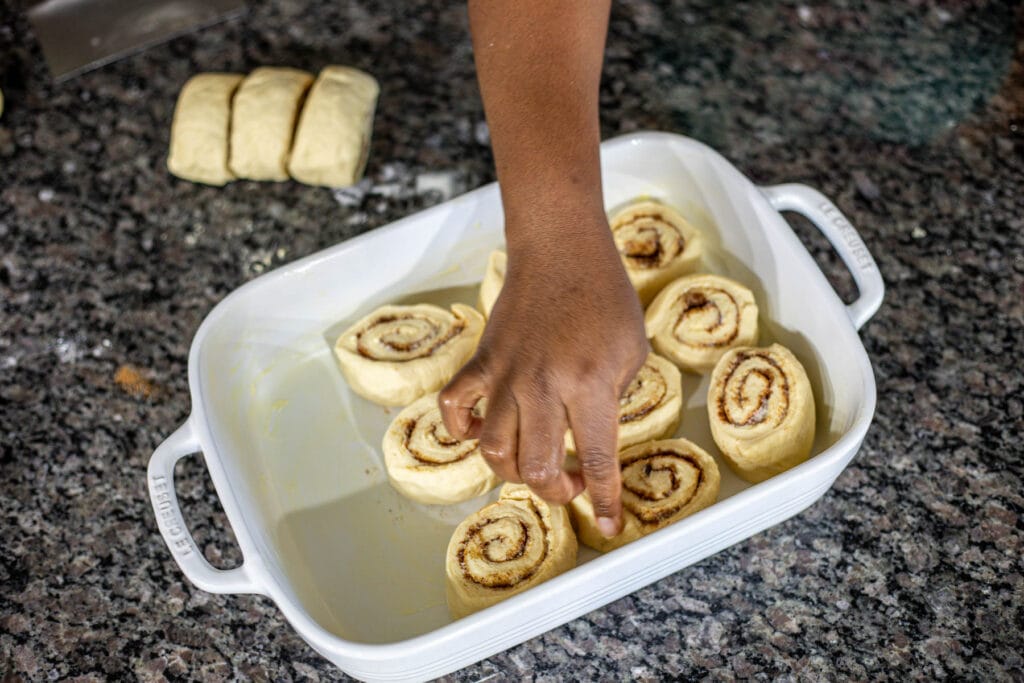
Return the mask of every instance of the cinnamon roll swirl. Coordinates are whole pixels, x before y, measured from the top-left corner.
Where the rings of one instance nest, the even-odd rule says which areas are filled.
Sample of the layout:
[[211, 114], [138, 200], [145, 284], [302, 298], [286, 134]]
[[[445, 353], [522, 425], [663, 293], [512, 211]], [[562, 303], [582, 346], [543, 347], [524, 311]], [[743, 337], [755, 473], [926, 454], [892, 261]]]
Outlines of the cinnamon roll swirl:
[[614, 239], [629, 277], [645, 306], [665, 285], [684, 274], [694, 271], [699, 265], [702, 249], [700, 233], [675, 210], [658, 202], [642, 201], [627, 207], [610, 218], [610, 224]]
[[712, 372], [707, 404], [712, 437], [731, 469], [748, 482], [760, 482], [800, 463], [810, 455], [815, 433], [815, 407], [813, 393], [804, 368], [789, 350], [777, 343], [767, 348], [743, 347], [731, 350], [722, 357]]
[[437, 393], [432, 393], [419, 399], [399, 413], [385, 434], [383, 441], [383, 451], [386, 469], [392, 486], [405, 497], [422, 503], [435, 504], [455, 504], [483, 494], [497, 486], [500, 480], [483, 459], [476, 439], [461, 441], [450, 435], [443, 423], [437, 401]]
[[460, 618], [501, 601], [567, 571], [575, 566], [578, 546], [567, 512], [563, 506], [551, 506], [523, 485], [505, 484], [498, 500], [466, 518], [456, 529], [449, 543], [446, 555], [446, 588], [449, 610], [454, 618]]
[[504, 283], [507, 267], [507, 253], [501, 250], [495, 250], [489, 255], [487, 267], [484, 278], [480, 286], [478, 301], [478, 307], [484, 313], [485, 317], [489, 318], [494, 305], [500, 293]]
[[683, 369], [697, 373], [708, 372], [728, 349], [756, 343], [758, 332], [758, 311], [752, 292], [738, 282], [717, 275], [701, 274], [681, 277], [663, 289], [651, 304], [645, 315], [646, 330], [655, 350], [670, 359]]
[[[669, 361], [652, 352], [619, 400], [618, 431], [618, 450], [640, 443], [671, 436], [679, 426], [683, 400], [680, 371]], [[566, 436], [566, 451], [571, 452], [576, 451], [571, 429]]]
[[357, 322], [340, 336], [335, 346], [335, 351], [341, 370], [352, 389], [361, 396], [381, 405], [396, 406], [406, 405], [426, 394], [439, 390], [472, 355], [483, 330], [484, 320], [473, 308], [460, 304], [452, 305], [451, 313], [433, 305], [422, 304], [410, 306], [383, 306]]
[[607, 552], [655, 531], [707, 507], [716, 501], [720, 482], [719, 470], [713, 458], [699, 447], [686, 439], [679, 438], [649, 442], [632, 447], [620, 454], [620, 464], [622, 480], [623, 531], [616, 537], [609, 539], [600, 534], [589, 493], [585, 492], [570, 502], [570, 509], [580, 542], [602, 552]]

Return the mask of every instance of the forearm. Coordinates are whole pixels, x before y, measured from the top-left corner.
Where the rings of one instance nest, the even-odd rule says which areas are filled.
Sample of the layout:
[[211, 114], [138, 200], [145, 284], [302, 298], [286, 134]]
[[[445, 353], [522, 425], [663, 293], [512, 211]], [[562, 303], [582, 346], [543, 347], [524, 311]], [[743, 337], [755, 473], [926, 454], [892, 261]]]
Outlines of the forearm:
[[488, 119], [497, 172], [508, 222], [510, 249], [516, 241], [533, 239], [532, 230], [543, 231], [553, 223], [569, 225], [580, 212], [603, 212], [600, 178], [598, 96], [601, 69], [610, 4], [608, 0], [586, 0], [579, 2], [552, 2], [548, 0], [469, 0], [469, 13], [479, 82]]

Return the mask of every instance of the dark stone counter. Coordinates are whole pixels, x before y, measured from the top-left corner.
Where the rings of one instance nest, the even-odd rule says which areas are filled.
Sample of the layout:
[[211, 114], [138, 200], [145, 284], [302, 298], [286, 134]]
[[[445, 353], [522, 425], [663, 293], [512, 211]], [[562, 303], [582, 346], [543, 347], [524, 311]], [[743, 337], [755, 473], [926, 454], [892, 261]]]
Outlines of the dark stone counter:
[[[159, 536], [145, 490], [145, 464], [156, 445], [188, 416], [187, 351], [202, 317], [225, 295], [257, 274], [440, 201], [439, 193], [420, 191], [440, 174], [457, 191], [491, 181], [493, 173], [462, 3], [282, 0], [254, 3], [248, 15], [158, 47], [61, 85], [51, 85], [29, 25], [6, 0], [0, 6], [0, 83], [7, 103], [0, 121], [0, 677], [31, 680], [253, 680], [337, 679], [342, 675], [305, 645], [266, 598], [211, 596], [188, 585]], [[1022, 680], [1024, 640], [1024, 390], [1019, 350], [1024, 343], [1024, 12], [1017, 2], [717, 2], [657, 3], [625, 0], [615, 4], [601, 100], [605, 136], [649, 128], [690, 134], [714, 146], [757, 182], [806, 181], [837, 201], [876, 257], [888, 287], [886, 303], [861, 334], [878, 376], [878, 415], [859, 456], [821, 501], [799, 516], [613, 604], [452, 676], [453, 680], [587, 679]], [[247, 70], [266, 63], [317, 69], [328, 63], [352, 64], [376, 74], [382, 87], [367, 182], [341, 194], [300, 185], [237, 182], [219, 190], [179, 181], [165, 171], [167, 137], [177, 91], [189, 75], [202, 70]], [[211, 561], [228, 567], [239, 559], [201, 460], [193, 457], [179, 472], [178, 487], [199, 544]], [[847, 273], [813, 227], [794, 221], [832, 282], [847, 298], [855, 291]]]

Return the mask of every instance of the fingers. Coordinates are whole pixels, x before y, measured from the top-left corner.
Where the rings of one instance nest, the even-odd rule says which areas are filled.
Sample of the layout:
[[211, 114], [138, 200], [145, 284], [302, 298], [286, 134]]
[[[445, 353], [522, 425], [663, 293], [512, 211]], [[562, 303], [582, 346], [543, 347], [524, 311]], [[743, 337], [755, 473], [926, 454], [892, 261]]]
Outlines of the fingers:
[[583, 478], [592, 501], [599, 531], [607, 537], [616, 536], [622, 529], [621, 498], [621, 475], [617, 453], [618, 399], [609, 389], [581, 393], [577, 400], [568, 407], [568, 416], [577, 446], [577, 456], [581, 464]]
[[475, 415], [473, 410], [480, 398], [486, 396], [486, 386], [478, 364], [470, 360], [441, 391], [438, 398], [439, 407], [445, 427], [451, 435], [461, 440], [479, 437], [482, 425], [482, 419]]
[[520, 484], [521, 480], [517, 464], [517, 455], [519, 420], [518, 406], [511, 392], [502, 385], [489, 399], [486, 416], [479, 438], [481, 454], [497, 475], [506, 481]]
[[581, 492], [583, 482], [579, 476], [570, 476], [562, 467], [565, 458], [564, 437], [566, 429], [565, 411], [560, 401], [542, 396], [519, 401], [519, 439], [518, 468], [521, 479], [541, 497], [554, 504], [565, 504]]

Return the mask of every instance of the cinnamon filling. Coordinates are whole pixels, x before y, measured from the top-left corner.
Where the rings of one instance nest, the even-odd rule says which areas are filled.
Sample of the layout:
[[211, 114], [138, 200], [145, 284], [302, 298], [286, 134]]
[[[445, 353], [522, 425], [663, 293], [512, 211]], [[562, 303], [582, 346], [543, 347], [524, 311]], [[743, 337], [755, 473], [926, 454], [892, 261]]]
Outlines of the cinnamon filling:
[[[461, 441], [450, 435], [439, 420], [439, 415], [428, 413], [420, 418], [408, 420], [404, 425], [405, 429], [403, 444], [406, 452], [423, 465], [433, 467], [452, 465], [469, 457], [479, 447], [476, 439]], [[423, 438], [427, 441], [426, 445], [435, 448], [437, 452], [433, 453], [422, 450], [415, 445], [413, 436], [417, 429], [424, 420], [429, 420], [429, 425], [423, 429]]]
[[[430, 356], [440, 347], [461, 333], [465, 326], [464, 321], [458, 320], [445, 330], [443, 326], [433, 319], [419, 315], [394, 316], [390, 315], [375, 319], [356, 335], [356, 350], [361, 356], [373, 360], [379, 360], [367, 342], [372, 342], [400, 354], [409, 355], [408, 360]], [[375, 328], [403, 321], [414, 321], [425, 326], [425, 330], [417, 336], [409, 337], [403, 335], [401, 330], [386, 330], [375, 337], [371, 335]], [[363, 338], [370, 335], [369, 340]]]
[[[722, 380], [723, 389], [719, 396], [717, 404], [718, 417], [722, 422], [739, 427], [757, 425], [772, 417], [776, 424], [781, 423], [788, 413], [789, 401], [789, 383], [786, 374], [776, 360], [766, 353], [752, 353], [742, 352], [735, 357], [726, 376]], [[769, 367], [754, 367], [746, 370], [744, 374], [734, 380], [743, 365], [752, 360], [764, 361]], [[737, 420], [729, 409], [730, 404], [744, 411]], [[754, 379], [760, 380], [758, 389], [752, 393], [747, 387]], [[771, 401], [774, 395], [781, 405], [776, 411], [771, 411]]]
[[[672, 517], [691, 503], [704, 484], [704, 473], [700, 464], [691, 454], [672, 451], [660, 451], [658, 452], [638, 455], [622, 463], [623, 481], [623, 488], [637, 498], [640, 503], [624, 498], [623, 505], [644, 525], [656, 525]], [[678, 468], [669, 463], [657, 465], [656, 461], [662, 458], [670, 459], [677, 465], [682, 461], [696, 472], [696, 482], [687, 490], [683, 490], [685, 482], [680, 478]], [[641, 485], [661, 476], [667, 478], [667, 484], [654, 487]], [[639, 477], [634, 474], [638, 463], [642, 463], [639, 473]], [[674, 495], [683, 496], [678, 500], [671, 500]], [[658, 505], [664, 501], [668, 503]]]
[[620, 399], [620, 405], [619, 424], [625, 424], [642, 419], [661, 405], [667, 392], [667, 384], [665, 379], [657, 369], [645, 363]]
[[617, 234], [621, 231], [634, 233], [617, 239], [620, 253], [635, 268], [645, 270], [660, 268], [685, 250], [685, 241], [675, 226], [658, 213], [632, 215], [627, 223], [618, 223], [613, 228], [613, 232]]
[[[735, 299], [729, 292], [718, 288], [695, 287], [687, 290], [680, 297], [676, 304], [681, 305], [680, 311], [673, 329], [677, 340], [687, 345], [708, 348], [727, 346], [737, 337], [740, 327], [740, 308]], [[713, 337], [708, 341], [698, 341], [687, 331], [694, 329]], [[723, 313], [722, 307], [716, 299], [720, 296], [728, 311]]]
[[[457, 559], [465, 580], [488, 588], [499, 589], [508, 589], [528, 580], [537, 573], [549, 556], [549, 530], [544, 524], [542, 515], [532, 499], [515, 499], [527, 503], [536, 525], [531, 525], [512, 514], [484, 518], [470, 527], [459, 545]], [[526, 557], [531, 538], [530, 534], [539, 531], [543, 544], [540, 555], [534, 563], [526, 567], [501, 568], [502, 564], [513, 563]], [[489, 537], [485, 535], [489, 527], [507, 521], [518, 531], [516, 539], [499, 532]], [[470, 556], [487, 562], [487, 573], [480, 576], [469, 567]], [[497, 507], [508, 502], [500, 500], [488, 507]]]

